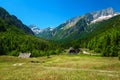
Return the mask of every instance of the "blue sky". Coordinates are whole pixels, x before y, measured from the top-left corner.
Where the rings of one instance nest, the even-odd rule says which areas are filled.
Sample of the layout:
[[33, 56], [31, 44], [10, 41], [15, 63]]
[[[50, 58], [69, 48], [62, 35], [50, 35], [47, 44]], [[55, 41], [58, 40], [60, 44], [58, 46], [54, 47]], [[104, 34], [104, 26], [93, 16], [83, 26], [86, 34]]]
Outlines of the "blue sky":
[[42, 29], [48, 27], [55, 27], [62, 23], [68, 19], [76, 16], [80, 16], [88, 12], [99, 10], [107, 8], [112, 7], [115, 11], [120, 12], [120, 0], [0, 0], [0, 6], [6, 9], [9, 13], [17, 16], [24, 24], [28, 25], [33, 24], [37, 26]]

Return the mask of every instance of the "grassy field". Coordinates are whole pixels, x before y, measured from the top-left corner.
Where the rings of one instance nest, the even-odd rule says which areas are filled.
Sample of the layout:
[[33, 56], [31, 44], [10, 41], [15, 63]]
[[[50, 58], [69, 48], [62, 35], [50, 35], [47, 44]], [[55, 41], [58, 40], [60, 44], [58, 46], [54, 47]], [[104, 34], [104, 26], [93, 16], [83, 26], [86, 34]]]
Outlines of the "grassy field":
[[28, 59], [15, 57], [9, 56], [0, 56], [0, 80], [120, 80], [120, 62], [117, 57], [101, 57], [97, 56], [79, 55], [60, 55], [58, 56], [51, 56], [50, 58], [44, 57], [34, 58], [30, 58]]

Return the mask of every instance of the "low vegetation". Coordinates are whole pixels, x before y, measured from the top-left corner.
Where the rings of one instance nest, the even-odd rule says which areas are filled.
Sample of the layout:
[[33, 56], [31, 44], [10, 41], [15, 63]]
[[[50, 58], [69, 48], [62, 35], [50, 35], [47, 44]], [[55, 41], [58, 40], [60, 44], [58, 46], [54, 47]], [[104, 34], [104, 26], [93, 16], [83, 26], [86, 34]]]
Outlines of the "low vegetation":
[[49, 58], [45, 57], [31, 58], [25, 59], [27, 58], [21, 58], [9, 56], [0, 56], [0, 80], [95, 80], [93, 79], [100, 80], [119, 80], [120, 78], [120, 61], [115, 57], [106, 57], [92, 56], [80, 54], [76, 55], [66, 55], [52, 56]]

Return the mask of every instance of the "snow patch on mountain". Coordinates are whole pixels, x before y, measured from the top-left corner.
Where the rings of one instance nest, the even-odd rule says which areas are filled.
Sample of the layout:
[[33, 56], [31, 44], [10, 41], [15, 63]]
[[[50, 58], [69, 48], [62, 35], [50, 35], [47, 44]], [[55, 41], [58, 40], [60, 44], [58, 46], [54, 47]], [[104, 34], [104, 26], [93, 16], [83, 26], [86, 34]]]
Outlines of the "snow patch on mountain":
[[52, 31], [55, 29], [51, 27], [50, 28], [49, 30]]
[[109, 16], [101, 16], [96, 19], [92, 21], [91, 22], [91, 23], [95, 23], [103, 20], [106, 20], [113, 17], [112, 15], [107, 15]]
[[109, 19], [119, 14], [115, 14], [113, 15], [101, 16], [96, 19], [90, 22], [92, 23], [90, 24], [98, 22]]
[[93, 23], [100, 22], [100, 21], [109, 19], [115, 16], [119, 15], [119, 13], [115, 12], [114, 12], [113, 8], [106, 8], [108, 9], [104, 9], [99, 11], [91, 12], [91, 14], [92, 14], [94, 19], [90, 22]]
[[30, 27], [32, 31], [36, 34], [38, 34], [44, 31], [38, 28], [38, 27], [34, 25], [30, 25], [29, 27]]
[[30, 29], [32, 30], [32, 31], [37, 34], [41, 33], [43, 30], [41, 30], [36, 27]]

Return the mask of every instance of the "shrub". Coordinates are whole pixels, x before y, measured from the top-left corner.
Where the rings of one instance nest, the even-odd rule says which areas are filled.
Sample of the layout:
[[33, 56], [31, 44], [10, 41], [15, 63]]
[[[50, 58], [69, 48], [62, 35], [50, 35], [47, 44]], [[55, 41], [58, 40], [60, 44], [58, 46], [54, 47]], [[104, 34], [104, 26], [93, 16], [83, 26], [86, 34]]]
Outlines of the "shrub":
[[9, 55], [12, 56], [19, 56], [19, 52], [16, 50], [14, 50], [10, 52]]
[[63, 51], [59, 49], [55, 49], [57, 50], [55, 51], [58, 56], [59, 54]]
[[34, 49], [33, 51], [32, 49], [31, 57], [39, 57], [40, 56], [40, 52], [39, 51]]
[[51, 55], [55, 55], [57, 53], [53, 50], [50, 50], [49, 53]]

